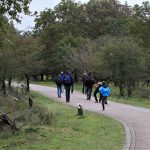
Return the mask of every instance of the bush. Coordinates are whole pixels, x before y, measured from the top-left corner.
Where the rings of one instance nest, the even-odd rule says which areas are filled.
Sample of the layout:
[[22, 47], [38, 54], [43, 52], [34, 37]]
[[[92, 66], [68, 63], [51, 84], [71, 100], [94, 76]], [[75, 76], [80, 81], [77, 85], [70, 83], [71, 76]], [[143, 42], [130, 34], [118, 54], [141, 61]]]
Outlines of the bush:
[[141, 89], [140, 91], [139, 89], [139, 94], [141, 97], [150, 99], [150, 89]]
[[[29, 107], [28, 97], [30, 96], [26, 95], [22, 95], [18, 89], [16, 93], [16, 88], [14, 91], [14, 88], [11, 92], [11, 96], [5, 97], [0, 96], [0, 112], [1, 114], [6, 113], [9, 117], [12, 122], [15, 122], [17, 128], [20, 129], [22, 126], [30, 124], [31, 126], [34, 125], [52, 125], [54, 119], [54, 115], [52, 112], [48, 112], [48, 111], [46, 108], [40, 107], [37, 105], [33, 103], [33, 108]], [[12, 132], [10, 127], [6, 124], [0, 124], [1, 131], [0, 135], [6, 134], [6, 132], [11, 134]], [[18, 100], [14, 100], [13, 96], [14, 97], [17, 97]]]

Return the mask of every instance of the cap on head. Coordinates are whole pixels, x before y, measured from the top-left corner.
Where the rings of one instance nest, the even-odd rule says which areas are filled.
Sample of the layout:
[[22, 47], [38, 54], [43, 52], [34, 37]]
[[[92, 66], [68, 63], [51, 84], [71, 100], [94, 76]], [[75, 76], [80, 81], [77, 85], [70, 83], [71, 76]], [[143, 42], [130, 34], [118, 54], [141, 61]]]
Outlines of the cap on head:
[[102, 82], [98, 82], [98, 85], [102, 85]]

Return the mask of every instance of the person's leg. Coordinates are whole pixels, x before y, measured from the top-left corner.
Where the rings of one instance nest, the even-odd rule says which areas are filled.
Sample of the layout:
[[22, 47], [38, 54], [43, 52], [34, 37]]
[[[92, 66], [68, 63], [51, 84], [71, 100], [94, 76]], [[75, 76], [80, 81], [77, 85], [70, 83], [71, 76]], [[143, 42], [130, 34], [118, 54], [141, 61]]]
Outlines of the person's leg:
[[68, 98], [67, 93], [67, 86], [65, 86], [65, 91], [66, 101], [67, 103], [67, 96]]
[[105, 109], [105, 104], [103, 100], [102, 99], [102, 104], [103, 112]]
[[57, 86], [57, 95], [59, 98], [59, 86]]
[[89, 92], [90, 90], [88, 86], [87, 88], [86, 94], [87, 96], [87, 100], [89, 100]]
[[68, 101], [70, 101], [70, 91], [71, 87], [69, 85], [68, 90]]
[[90, 87], [89, 90], [89, 101], [91, 99], [92, 87]]
[[97, 88], [94, 92], [94, 95], [93, 93], [95, 100], [95, 102], [98, 102], [97, 97], [96, 95], [98, 91], [97, 92]]
[[58, 86], [58, 97], [61, 97], [61, 86]]
[[84, 94], [87, 94], [87, 88], [84, 84], [85, 91], [84, 89]]
[[61, 93], [63, 93], [63, 86], [61, 84], [60, 89], [61, 87]]
[[105, 99], [105, 104], [107, 104], [107, 96]]
[[84, 95], [84, 89], [85, 91], [84, 87], [84, 83], [83, 82], [82, 88], [82, 92]]
[[102, 100], [102, 96], [100, 92], [99, 102], [103, 101]]
[[105, 109], [105, 105], [106, 97], [102, 96], [102, 104], [103, 112]]
[[66, 92], [66, 102], [69, 102], [70, 98], [70, 96], [68, 95], [70, 95], [69, 91], [70, 92], [69, 88], [70, 89], [67, 85], [65, 88]]

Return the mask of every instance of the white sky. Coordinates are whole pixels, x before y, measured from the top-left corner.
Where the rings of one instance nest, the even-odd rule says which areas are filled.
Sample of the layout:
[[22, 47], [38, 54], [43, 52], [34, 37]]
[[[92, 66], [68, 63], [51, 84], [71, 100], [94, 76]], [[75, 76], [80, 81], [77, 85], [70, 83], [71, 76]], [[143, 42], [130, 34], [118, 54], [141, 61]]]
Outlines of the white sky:
[[[46, 8], [54, 8], [54, 6], [55, 6], [62, 0], [32, 0], [31, 4], [30, 5], [30, 11], [35, 12], [33, 11], [37, 11], [39, 12], [45, 9]], [[19, 30], [28, 30], [34, 27], [34, 17], [22, 15], [22, 20], [21, 24], [19, 24], [15, 23], [15, 27]], [[125, 4], [125, 1], [127, 1], [127, 2], [129, 5], [134, 6], [136, 4], [137, 4], [141, 5], [143, 1], [150, 1], [150, 0], [118, 0], [123, 4]], [[90, 0], [76, 0], [81, 2], [84, 3], [85, 3], [89, 1]]]

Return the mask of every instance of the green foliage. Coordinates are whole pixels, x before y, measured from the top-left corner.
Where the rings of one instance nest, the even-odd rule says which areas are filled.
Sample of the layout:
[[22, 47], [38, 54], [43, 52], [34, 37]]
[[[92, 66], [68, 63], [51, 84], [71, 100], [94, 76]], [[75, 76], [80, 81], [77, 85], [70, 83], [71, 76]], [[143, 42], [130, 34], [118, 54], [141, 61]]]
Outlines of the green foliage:
[[[18, 12], [26, 11], [31, 0], [23, 0], [7, 1], [1, 0], [0, 31], [0, 88], [5, 89], [5, 80], [17, 77], [23, 80], [25, 75], [28, 84], [32, 76], [38, 80], [38, 76], [41, 75], [57, 74], [60, 70], [71, 69], [75, 69], [78, 75], [85, 70], [90, 71], [99, 79], [103, 79], [103, 78], [111, 80], [120, 87], [121, 91], [124, 89], [128, 91], [128, 95], [130, 95], [135, 87], [135, 83], [140, 80], [141, 82], [149, 81], [150, 69], [149, 61], [150, 59], [149, 47], [150, 17], [150, 9], [149, 2], [144, 2], [142, 6], [136, 5], [133, 8], [128, 6], [126, 2], [125, 6], [121, 4], [116, 0], [92, 0], [87, 3], [82, 4], [73, 0], [63, 0], [53, 9], [46, 9], [36, 16], [35, 22], [36, 22], [35, 28], [33, 32], [29, 32], [22, 35], [15, 30], [13, 26], [4, 15], [10, 12], [10, 14], [14, 19], [18, 20]], [[113, 63], [105, 67], [103, 62]], [[132, 58], [128, 58], [129, 53], [131, 53]], [[109, 53], [114, 53], [110, 58]], [[126, 80], [132, 82], [127, 83]]]
[[[122, 5], [116, 0], [92, 0], [86, 5], [85, 6], [87, 11], [87, 15], [88, 21], [87, 19], [88, 30], [89, 38], [97, 38], [100, 36], [112, 33], [113, 32], [113, 34], [122, 35], [126, 34], [126, 30], [123, 26], [123, 24], [122, 22], [121, 24], [121, 19], [123, 23], [123, 19], [123, 18], [129, 16], [131, 13], [131, 11], [128, 5]], [[113, 26], [115, 23], [115, 27]], [[114, 29], [116, 31], [113, 31]]]
[[[43, 47], [42, 54], [42, 58], [45, 63], [45, 71], [49, 70], [53, 74], [57, 72], [61, 69], [70, 67], [77, 68], [70, 64], [70, 57], [68, 60], [68, 55], [72, 55], [70, 53], [71, 49], [77, 48], [81, 44], [83, 40], [79, 40], [86, 38], [93, 39], [97, 38], [102, 35], [106, 34], [119, 35], [123, 36], [128, 34], [127, 28], [124, 24], [131, 12], [128, 5], [120, 5], [118, 1], [114, 0], [110, 1], [111, 0], [105, 1], [91, 1], [87, 4], [83, 4], [76, 2], [72, 0], [63, 0], [53, 9], [47, 9], [42, 12], [37, 16], [35, 20], [36, 24], [35, 27], [35, 31], [36, 35], [40, 37], [41, 44]], [[64, 67], [62, 67], [62, 63], [64, 63]], [[93, 52], [89, 52], [90, 55]], [[120, 24], [121, 21], [121, 26]], [[86, 67], [81, 67], [84, 68]]]
[[16, 66], [18, 63], [16, 55], [17, 55], [16, 50], [16, 41], [18, 34], [12, 23], [9, 23], [9, 20], [4, 16], [9, 16], [9, 18], [19, 21], [19, 17], [18, 13], [24, 12], [25, 14], [29, 13], [28, 6], [28, 5], [30, 2], [30, 0], [13, 0], [15, 1], [9, 0], [1, 0], [0, 3], [0, 93], [2, 90], [5, 96], [6, 92], [6, 89], [5, 80], [9, 78], [10, 79], [12, 79], [12, 76], [14, 76], [18, 70], [17, 70]]
[[142, 59], [141, 50], [137, 43], [135, 42], [133, 38], [127, 38], [122, 38], [113, 40], [113, 43], [110, 43], [110, 39], [109, 42], [104, 46], [103, 59], [103, 67], [104, 71], [105, 69], [109, 71], [111, 73], [107, 75], [111, 77], [111, 78], [115, 85], [119, 86], [121, 96], [124, 96], [124, 89], [127, 89], [127, 92], [128, 96], [131, 96], [132, 92], [136, 86], [136, 82], [140, 80], [141, 76], [142, 66]]
[[35, 149], [39, 150], [46, 149], [54, 149], [52, 150], [59, 149], [64, 150], [69, 148], [73, 150], [77, 150], [77, 147], [82, 150], [101, 149], [105, 150], [112, 149], [110, 150], [122, 149], [124, 142], [125, 133], [122, 125], [116, 121], [112, 119], [99, 114], [92, 113], [85, 111], [85, 117], [81, 118], [81, 117], [76, 116], [77, 110], [74, 108], [60, 104], [38, 94], [33, 93], [34, 101], [40, 106], [48, 108], [49, 112], [54, 112], [56, 119], [52, 126], [40, 126], [37, 124], [33, 126], [30, 125], [25, 128], [22, 131], [15, 135], [0, 139], [0, 149], [5, 149], [6, 147], [10, 149], [23, 149], [21, 150], [28, 149]]
[[32, 1], [30, 0], [12, 0], [14, 1], [10, 0], [0, 0], [0, 14], [5, 15], [3, 14], [7, 14], [13, 19], [14, 19], [19, 22], [20, 21], [19, 18], [18, 13], [24, 12], [25, 14], [29, 14], [29, 8], [28, 4]]
[[[2, 97], [1, 95], [0, 98], [0, 115], [6, 113], [13, 122], [15, 122], [16, 126], [19, 130], [18, 131], [22, 130], [21, 129], [20, 127], [25, 126], [27, 127], [29, 125], [33, 126], [36, 125], [52, 125], [55, 121], [55, 114], [54, 114], [47, 109], [46, 107], [42, 107], [38, 105], [33, 101], [33, 107], [31, 108], [29, 108], [29, 104], [28, 99], [30, 95], [25, 95], [24, 92], [23, 94], [19, 88], [13, 88], [15, 89], [11, 89], [11, 91], [8, 96]], [[0, 137], [6, 134], [11, 135], [11, 129], [8, 127], [6, 128], [7, 125], [1, 125], [1, 130]]]
[[87, 39], [83, 39], [81, 43], [77, 48], [73, 48], [68, 54], [65, 58], [65, 60], [69, 63], [67, 63], [69, 68], [72, 68], [77, 69], [80, 74], [85, 70], [93, 72], [95, 72], [95, 68], [96, 68], [98, 62], [99, 50], [99, 45], [94, 41]]
[[129, 26], [131, 34], [132, 34], [137, 37], [143, 40], [142, 46], [143, 45], [145, 47], [149, 47], [150, 45], [150, 33], [149, 35], [150, 31], [150, 5], [148, 1], [147, 2], [143, 2], [143, 6], [135, 5], [133, 9], [133, 14], [131, 18]]

